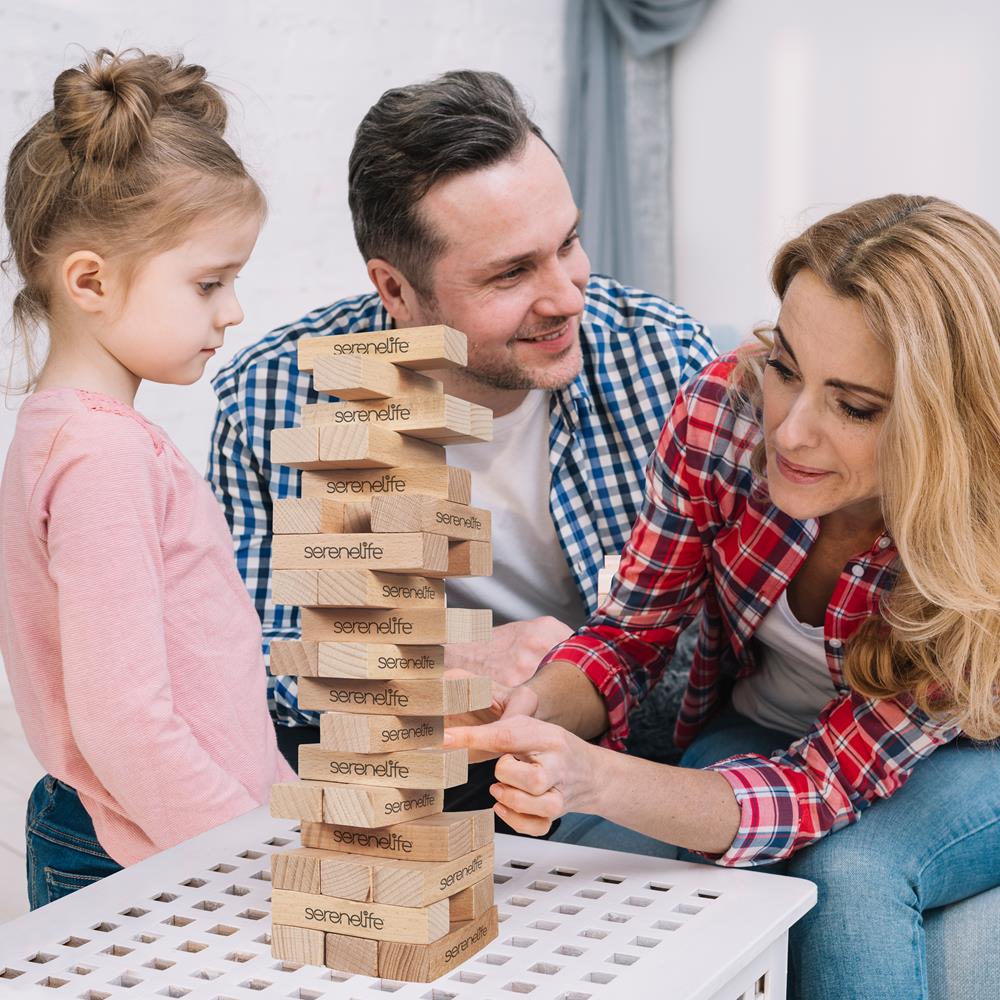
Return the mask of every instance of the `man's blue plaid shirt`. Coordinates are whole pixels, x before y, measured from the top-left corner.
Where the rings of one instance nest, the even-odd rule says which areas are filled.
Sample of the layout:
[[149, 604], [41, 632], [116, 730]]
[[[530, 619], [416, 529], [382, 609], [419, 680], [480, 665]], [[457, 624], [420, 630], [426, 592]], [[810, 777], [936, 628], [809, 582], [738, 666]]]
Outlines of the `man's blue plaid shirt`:
[[[643, 503], [645, 469], [679, 388], [716, 355], [709, 333], [683, 310], [661, 298], [594, 275], [588, 285], [581, 327], [583, 369], [568, 387], [550, 394], [551, 511], [558, 537], [589, 614], [596, 610], [598, 573], [606, 555], [620, 554]], [[272, 603], [270, 592], [272, 501], [299, 495], [299, 471], [269, 463], [269, 440], [272, 429], [297, 425], [301, 406], [323, 398], [311, 387], [311, 373], [298, 371], [296, 348], [301, 336], [338, 335], [389, 329], [393, 324], [375, 292], [314, 310], [299, 321], [280, 328], [236, 356], [212, 381], [220, 404], [213, 433], [208, 477], [222, 505], [233, 535], [237, 562], [262, 621], [265, 659], [272, 639], [300, 637], [298, 608]], [[296, 678], [278, 677], [269, 682], [269, 706], [282, 724], [317, 724], [317, 714], [298, 710]]]

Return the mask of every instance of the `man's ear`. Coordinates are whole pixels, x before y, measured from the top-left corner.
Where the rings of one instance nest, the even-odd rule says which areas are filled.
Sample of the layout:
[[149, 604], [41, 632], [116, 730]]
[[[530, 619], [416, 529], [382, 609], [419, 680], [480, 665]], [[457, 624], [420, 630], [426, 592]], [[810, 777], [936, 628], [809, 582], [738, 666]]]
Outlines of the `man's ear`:
[[74, 251], [61, 264], [60, 274], [63, 290], [72, 304], [87, 313], [99, 313], [106, 310], [110, 303], [110, 294], [109, 269], [105, 260], [97, 253], [88, 250]]
[[383, 304], [397, 325], [401, 327], [419, 325], [422, 313], [419, 296], [406, 277], [393, 265], [384, 259], [374, 258], [367, 262], [367, 268], [370, 279], [378, 292]]

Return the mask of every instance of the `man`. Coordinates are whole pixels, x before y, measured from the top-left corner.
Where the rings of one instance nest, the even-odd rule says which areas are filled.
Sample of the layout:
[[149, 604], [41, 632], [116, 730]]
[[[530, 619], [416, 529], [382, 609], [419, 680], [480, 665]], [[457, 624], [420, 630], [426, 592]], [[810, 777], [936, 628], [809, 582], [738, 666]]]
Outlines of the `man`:
[[[468, 368], [430, 373], [444, 382], [445, 391], [488, 407], [496, 414], [492, 443], [448, 447], [448, 463], [473, 470], [473, 504], [492, 510], [494, 576], [447, 581], [449, 605], [492, 608], [496, 624], [491, 642], [448, 646], [446, 663], [517, 685], [532, 675], [545, 652], [576, 629], [597, 606], [597, 575], [606, 555], [618, 555], [642, 503], [645, 466], [678, 389], [716, 353], [706, 330], [680, 309], [660, 298], [592, 275], [577, 233], [579, 214], [560, 164], [508, 81], [494, 73], [463, 71], [385, 93], [360, 124], [349, 164], [349, 199], [357, 241], [376, 291], [319, 308], [240, 353], [212, 382], [220, 400], [208, 473], [234, 533], [238, 562], [261, 617], [265, 641], [299, 637], [299, 609], [272, 603], [269, 593], [272, 501], [298, 494], [298, 472], [269, 461], [270, 431], [295, 424], [302, 405], [320, 398], [295, 362], [298, 339], [445, 323], [469, 336]], [[274, 678], [270, 696], [281, 748], [293, 763], [298, 743], [319, 741], [316, 715], [297, 708], [295, 678]], [[466, 806], [492, 804], [488, 796], [471, 802], [468, 789], [450, 797]]]

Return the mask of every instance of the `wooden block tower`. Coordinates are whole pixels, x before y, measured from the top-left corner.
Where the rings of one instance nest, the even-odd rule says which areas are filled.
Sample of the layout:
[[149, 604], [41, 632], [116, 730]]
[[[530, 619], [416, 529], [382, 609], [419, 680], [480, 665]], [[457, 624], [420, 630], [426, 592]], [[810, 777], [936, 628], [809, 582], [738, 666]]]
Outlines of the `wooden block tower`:
[[444, 678], [444, 643], [489, 639], [491, 611], [446, 608], [444, 577], [451, 575], [489, 575], [492, 561], [489, 512], [472, 507], [470, 473], [446, 465], [445, 444], [490, 440], [492, 412], [443, 392], [442, 383], [419, 371], [466, 365], [466, 336], [441, 326], [301, 340], [298, 348], [299, 368], [312, 371], [315, 387], [342, 400], [304, 406], [301, 426], [274, 431], [271, 441], [271, 461], [302, 469], [301, 497], [274, 502], [273, 600], [302, 607], [302, 640], [271, 643], [271, 672], [298, 676], [299, 706], [320, 711], [320, 743], [300, 748], [298, 782], [273, 786], [271, 814], [301, 821], [302, 848], [272, 856], [272, 949], [275, 957], [388, 979], [430, 981], [455, 968], [497, 936], [497, 912], [493, 902], [493, 812], [442, 813], [444, 789], [467, 781], [467, 751], [440, 748], [446, 718], [490, 707], [490, 678]]

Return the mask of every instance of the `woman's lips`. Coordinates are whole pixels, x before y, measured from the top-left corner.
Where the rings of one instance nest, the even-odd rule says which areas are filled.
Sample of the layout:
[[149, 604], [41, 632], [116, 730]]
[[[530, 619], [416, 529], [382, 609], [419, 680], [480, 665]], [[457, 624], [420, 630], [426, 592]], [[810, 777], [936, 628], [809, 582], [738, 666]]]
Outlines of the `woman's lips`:
[[823, 479], [832, 473], [828, 470], [822, 470], [796, 465], [783, 458], [779, 452], [775, 452], [776, 464], [782, 475], [791, 482], [803, 485], [811, 485]]

